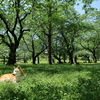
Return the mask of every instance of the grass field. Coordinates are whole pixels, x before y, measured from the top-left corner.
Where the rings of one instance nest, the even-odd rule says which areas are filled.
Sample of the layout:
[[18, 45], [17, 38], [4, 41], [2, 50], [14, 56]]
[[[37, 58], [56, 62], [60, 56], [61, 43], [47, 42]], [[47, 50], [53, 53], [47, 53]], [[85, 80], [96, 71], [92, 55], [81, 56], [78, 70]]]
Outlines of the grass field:
[[[25, 79], [22, 81], [16, 84], [17, 83], [10, 83], [12, 82], [5, 83], [1, 82], [0, 85], [0, 100], [100, 100], [100, 64], [91, 64], [73, 65], [66, 64], [56, 65], [50, 65], [44, 64], [38, 65], [24, 64], [20, 64], [20, 65], [24, 71], [25, 75]], [[13, 67], [12, 66], [0, 65], [0, 75], [7, 73], [11, 73], [13, 69]]]

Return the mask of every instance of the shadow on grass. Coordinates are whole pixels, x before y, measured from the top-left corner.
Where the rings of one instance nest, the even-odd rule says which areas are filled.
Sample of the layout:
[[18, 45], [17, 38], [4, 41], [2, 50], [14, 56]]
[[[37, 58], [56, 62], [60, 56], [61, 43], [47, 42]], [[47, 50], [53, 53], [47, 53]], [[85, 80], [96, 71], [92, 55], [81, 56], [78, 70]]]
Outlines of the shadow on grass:
[[[74, 88], [78, 91], [75, 93], [79, 95], [78, 100], [99, 100], [100, 98], [100, 94], [99, 96], [100, 92], [100, 64], [89, 64], [73, 65], [66, 64], [63, 64], [59, 65], [36, 65], [31, 68], [33, 69], [30, 69], [31, 75], [33, 72], [32, 70], [34, 70], [34, 72], [40, 72], [38, 73], [43, 72], [44, 72], [48, 74], [59, 74], [63, 73], [76, 72], [74, 71], [80, 72], [80, 73], [84, 71], [85, 72], [91, 72], [87, 75], [92, 78], [88, 79], [84, 78], [86, 77], [82, 78], [84, 77], [76, 77], [78, 78], [78, 82], [76, 88]], [[28, 67], [27, 70], [28, 72]]]
[[88, 79], [88, 80], [81, 78], [79, 78], [79, 80], [77, 88], [80, 95], [80, 99], [78, 100], [99, 100], [100, 98], [100, 94], [99, 96], [100, 92], [100, 83], [96, 77], [96, 79], [92, 78], [94, 79]]
[[22, 65], [23, 69], [24, 67], [25, 72], [27, 72], [31, 73], [31, 74], [35, 72], [35, 73], [38, 72], [44, 72], [50, 74], [57, 74], [61, 73], [59, 74], [66, 72], [80, 71], [81, 71], [85, 68], [84, 67], [80, 65], [76, 66], [77, 65], [64, 64], [56, 65], [58, 64], [52, 65], [47, 65], [43, 64], [45, 65], [35, 65], [31, 66], [31, 65], [27, 67], [27, 66]]
[[4, 65], [0, 65], [0, 77], [2, 73], [3, 74], [12, 73], [14, 68], [13, 66]]
[[84, 69], [82, 70], [89, 71], [90, 72], [89, 77], [92, 77], [90, 79], [82, 78], [83, 77], [78, 78], [78, 81], [77, 88], [80, 95], [80, 99], [78, 100], [99, 100], [100, 98], [100, 94], [99, 96], [100, 92], [100, 64], [87, 64], [83, 65], [84, 67]]

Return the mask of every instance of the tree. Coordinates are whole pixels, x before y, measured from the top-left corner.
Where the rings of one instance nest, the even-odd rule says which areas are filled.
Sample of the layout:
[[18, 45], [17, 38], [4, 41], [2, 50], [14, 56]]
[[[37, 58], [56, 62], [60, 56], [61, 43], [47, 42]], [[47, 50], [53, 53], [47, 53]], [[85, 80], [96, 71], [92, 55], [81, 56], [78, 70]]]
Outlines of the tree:
[[52, 42], [52, 36], [54, 35], [55, 27], [56, 29], [56, 24], [55, 23], [57, 19], [56, 20], [57, 16], [57, 9], [58, 7], [59, 9], [58, 4], [55, 0], [44, 0], [46, 1], [39, 2], [38, 6], [37, 7], [37, 12], [36, 10], [38, 17], [37, 15], [36, 22], [37, 20], [36, 24], [38, 29], [40, 30], [41, 34], [45, 34], [47, 38], [48, 42], [47, 41], [48, 45], [47, 44], [48, 47], [48, 63], [51, 64], [52, 64], [52, 48], [51, 50]]
[[[74, 53], [77, 49], [78, 48], [74, 46], [77, 46], [75, 45], [75, 41], [79, 36], [80, 38], [80, 32], [83, 30], [84, 26], [83, 28], [84, 23], [82, 22], [83, 20], [79, 14], [77, 14], [77, 13], [72, 7], [67, 11], [69, 12], [65, 11], [66, 17], [65, 15], [64, 18], [63, 22], [62, 20], [61, 22], [59, 30], [59, 32], [61, 35], [66, 46], [66, 51], [69, 57], [69, 63], [72, 64], [74, 63], [73, 58]], [[68, 15], [66, 13], [67, 13], [71, 13]]]
[[29, 52], [31, 52], [32, 56], [32, 63], [35, 64], [36, 64], [36, 58], [40, 56], [39, 55], [45, 51], [46, 47], [45, 43], [43, 42], [45, 41], [41, 41], [40, 37], [39, 37], [35, 34], [31, 34], [25, 38], [23, 37], [24, 42]]
[[96, 51], [100, 43], [100, 39], [98, 38], [100, 37], [99, 34], [97, 35], [93, 33], [91, 34], [86, 36], [82, 38], [81, 39], [81, 46], [85, 49], [92, 53], [94, 63], [96, 63], [97, 62]]
[[98, 49], [98, 48], [100, 45], [100, 37], [99, 39], [100, 35], [100, 32], [99, 34], [100, 30], [100, 23], [99, 25], [100, 21], [99, 18], [100, 20], [100, 11], [92, 11], [88, 16], [88, 24], [89, 22], [92, 26], [93, 27], [89, 28], [89, 30], [84, 33], [83, 31], [83, 34], [80, 39], [82, 41], [80, 42], [82, 47], [92, 53], [94, 63], [98, 62], [97, 61], [97, 55], [96, 54], [98, 53], [96, 53]]
[[2, 20], [3, 28], [4, 32], [5, 30], [4, 34], [1, 34], [0, 36], [2, 37], [3, 41], [4, 44], [8, 46], [10, 50], [9, 55], [8, 62], [6, 63], [10, 65], [16, 63], [16, 51], [19, 45], [21, 39], [25, 31], [29, 31], [29, 29], [25, 29], [23, 25], [24, 22], [23, 22], [30, 13], [31, 12], [27, 12], [27, 7], [25, 7], [24, 3], [25, 5], [26, 1], [25, 2], [21, 2], [21, 0], [14, 0], [16, 1], [7, 2], [3, 1], [1, 7], [2, 9], [0, 9], [1, 13], [0, 14], [0, 19]]
[[[67, 62], [65, 61], [66, 59], [66, 52], [63, 50], [65, 50], [65, 46], [63, 42], [63, 40], [60, 34], [58, 34], [58, 35], [53, 37], [52, 42], [52, 54], [54, 58], [58, 60], [57, 64], [58, 63], [61, 64]], [[65, 62], [62, 61], [63, 59], [64, 61]]]

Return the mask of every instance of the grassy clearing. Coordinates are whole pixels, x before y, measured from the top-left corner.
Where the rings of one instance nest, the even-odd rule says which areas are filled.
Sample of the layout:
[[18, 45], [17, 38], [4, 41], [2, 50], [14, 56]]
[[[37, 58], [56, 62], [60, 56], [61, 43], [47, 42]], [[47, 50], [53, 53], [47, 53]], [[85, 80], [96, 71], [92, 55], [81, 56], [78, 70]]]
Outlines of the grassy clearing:
[[[5, 83], [1, 82], [0, 85], [0, 100], [99, 100], [100, 98], [100, 64], [94, 64], [76, 65], [65, 65], [67, 64], [61, 65], [45, 65], [47, 64], [41, 65], [34, 65], [26, 64], [28, 65], [21, 64], [21, 66], [25, 73], [26, 74], [25, 79], [17, 84], [11, 83], [12, 82]], [[13, 68], [10, 66], [0, 65], [0, 75], [12, 72]]]

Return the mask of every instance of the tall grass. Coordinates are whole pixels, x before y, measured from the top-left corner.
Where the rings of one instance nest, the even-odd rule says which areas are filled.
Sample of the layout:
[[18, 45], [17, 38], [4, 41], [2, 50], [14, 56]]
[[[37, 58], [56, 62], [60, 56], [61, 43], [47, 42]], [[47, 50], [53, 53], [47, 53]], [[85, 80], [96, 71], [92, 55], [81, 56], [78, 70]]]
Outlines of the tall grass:
[[[21, 64], [21, 66], [25, 73], [25, 79], [20, 82], [16, 84], [10, 82], [6, 83], [2, 82], [0, 84], [0, 100], [99, 100], [100, 98], [100, 65], [98, 64], [90, 64], [80, 65], [69, 65], [65, 64], [59, 65], [45, 65], [47, 64], [41, 65], [34, 65], [26, 64], [28, 65]], [[0, 75], [3, 74], [12, 72], [13, 68], [14, 67], [10, 66], [0, 65]]]

